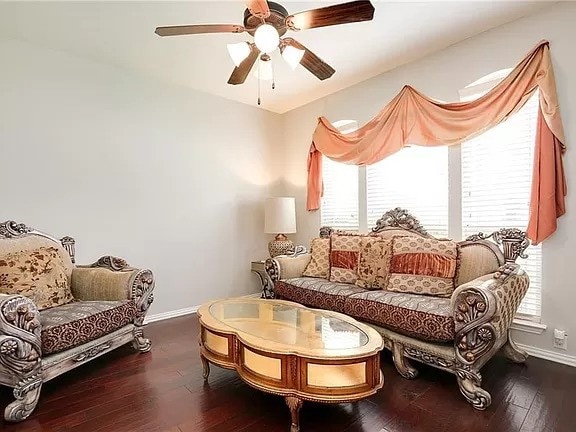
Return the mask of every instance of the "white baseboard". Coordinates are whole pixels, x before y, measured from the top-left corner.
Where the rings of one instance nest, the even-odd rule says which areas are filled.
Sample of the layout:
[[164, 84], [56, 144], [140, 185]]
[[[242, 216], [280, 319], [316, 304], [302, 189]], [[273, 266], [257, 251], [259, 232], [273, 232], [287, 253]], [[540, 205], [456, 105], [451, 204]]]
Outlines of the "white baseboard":
[[[151, 323], [164, 320], [183, 316], [191, 314], [196, 313], [200, 306], [200, 305], [190, 307], [162, 313], [150, 315], [145, 318], [144, 323], [145, 324]], [[250, 294], [241, 297], [256, 298], [260, 298], [262, 293], [258, 292], [259, 293]]]
[[196, 313], [199, 307], [200, 306], [192, 306], [192, 307], [181, 309], [176, 310], [162, 313], [150, 315], [146, 317], [144, 323], [146, 324], [164, 320], [178, 317], [191, 314]]
[[574, 367], [576, 367], [576, 356], [573, 356], [543, 349], [525, 345], [523, 344], [517, 344], [519, 348], [523, 349], [531, 356], [563, 364]]

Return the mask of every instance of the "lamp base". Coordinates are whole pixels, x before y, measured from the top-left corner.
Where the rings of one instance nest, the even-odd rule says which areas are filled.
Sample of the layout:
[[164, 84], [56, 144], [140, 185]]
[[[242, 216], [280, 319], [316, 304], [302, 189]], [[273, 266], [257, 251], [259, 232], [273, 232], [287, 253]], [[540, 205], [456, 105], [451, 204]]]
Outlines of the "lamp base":
[[294, 253], [294, 243], [290, 240], [283, 234], [277, 234], [275, 239], [269, 242], [268, 247], [269, 252], [271, 257], [275, 257], [281, 255], [286, 255]]

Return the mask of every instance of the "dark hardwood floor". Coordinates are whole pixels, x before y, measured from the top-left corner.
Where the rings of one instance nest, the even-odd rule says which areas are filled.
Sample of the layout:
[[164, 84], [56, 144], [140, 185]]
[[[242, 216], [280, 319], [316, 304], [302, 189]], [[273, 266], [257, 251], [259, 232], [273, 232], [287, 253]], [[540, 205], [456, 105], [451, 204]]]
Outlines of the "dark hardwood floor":
[[[243, 383], [233, 371], [212, 367], [209, 383], [204, 384], [197, 346], [198, 323], [196, 317], [191, 316], [148, 325], [147, 334], [153, 341], [153, 351], [140, 356], [126, 346], [66, 374], [45, 385], [37, 408], [28, 421], [13, 425], [0, 421], [0, 430], [7, 432], [58, 431], [83, 432], [93, 431], [228, 432], [287, 432], [289, 428], [289, 412], [282, 398], [262, 393]], [[301, 413], [301, 431], [350, 432], [464, 431], [469, 432], [547, 431], [576, 432], [576, 369], [533, 358], [524, 365], [511, 364], [502, 358], [495, 358], [483, 368], [484, 385], [492, 394], [493, 404], [485, 413], [474, 410], [459, 393], [454, 376], [420, 365], [420, 377], [411, 381], [403, 379], [396, 372], [387, 353], [383, 355], [384, 388], [375, 396], [354, 404], [328, 405], [305, 403]], [[0, 386], [0, 411], [11, 401], [11, 390]]]

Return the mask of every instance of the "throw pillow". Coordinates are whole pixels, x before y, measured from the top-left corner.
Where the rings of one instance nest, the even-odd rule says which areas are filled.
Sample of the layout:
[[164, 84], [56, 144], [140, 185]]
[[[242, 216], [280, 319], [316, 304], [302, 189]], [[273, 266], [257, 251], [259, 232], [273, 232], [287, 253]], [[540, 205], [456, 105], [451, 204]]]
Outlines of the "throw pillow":
[[456, 242], [449, 240], [440, 240], [418, 237], [397, 237], [392, 238], [392, 256], [390, 262], [390, 274], [386, 290], [390, 291], [420, 294], [442, 297], [450, 297], [455, 287], [454, 280], [457, 269], [458, 250]]
[[367, 289], [385, 289], [387, 282], [389, 271], [391, 252], [391, 241], [387, 239], [383, 239], [376, 237], [366, 237], [361, 239], [361, 246], [357, 272], [358, 276], [356, 283], [357, 286]]
[[314, 238], [311, 242], [311, 260], [304, 271], [303, 276], [328, 279], [330, 274], [330, 238]]
[[64, 262], [55, 247], [41, 247], [34, 250], [15, 252], [0, 257], [0, 293], [7, 294], [17, 294], [27, 297], [33, 301], [39, 310], [45, 309], [69, 303], [74, 300], [67, 278]]
[[361, 240], [364, 236], [356, 235], [337, 235], [330, 236], [330, 281], [334, 282], [354, 284], [358, 278], [357, 272], [360, 250]]

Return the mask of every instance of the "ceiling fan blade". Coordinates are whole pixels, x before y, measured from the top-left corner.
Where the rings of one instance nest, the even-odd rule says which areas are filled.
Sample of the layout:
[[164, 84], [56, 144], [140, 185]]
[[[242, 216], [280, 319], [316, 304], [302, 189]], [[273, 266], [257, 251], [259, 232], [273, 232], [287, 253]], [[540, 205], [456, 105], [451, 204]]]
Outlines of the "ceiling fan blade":
[[319, 79], [324, 80], [330, 78], [335, 73], [335, 69], [333, 68], [312, 52], [300, 43], [292, 38], [285, 38], [281, 47], [281, 51], [288, 45], [298, 49], [306, 51], [305, 52], [300, 62], [300, 64], [304, 67]]
[[217, 33], [240, 33], [245, 31], [244, 26], [229, 24], [202, 24], [200, 25], [190, 25], [172, 26], [156, 27], [155, 33], [160, 36], [172, 36], [198, 34]]
[[374, 8], [370, 1], [354, 1], [352, 2], [305, 11], [291, 15], [286, 18], [286, 25], [293, 30], [300, 30], [335, 25], [373, 20]]
[[238, 67], [235, 67], [228, 81], [228, 84], [235, 85], [244, 83], [254, 64], [258, 58], [260, 52], [255, 44], [251, 44], [251, 50], [248, 56], [242, 61]]
[[270, 15], [270, 11], [267, 0], [246, 0], [246, 4], [252, 15], [261, 18], [266, 18]]

